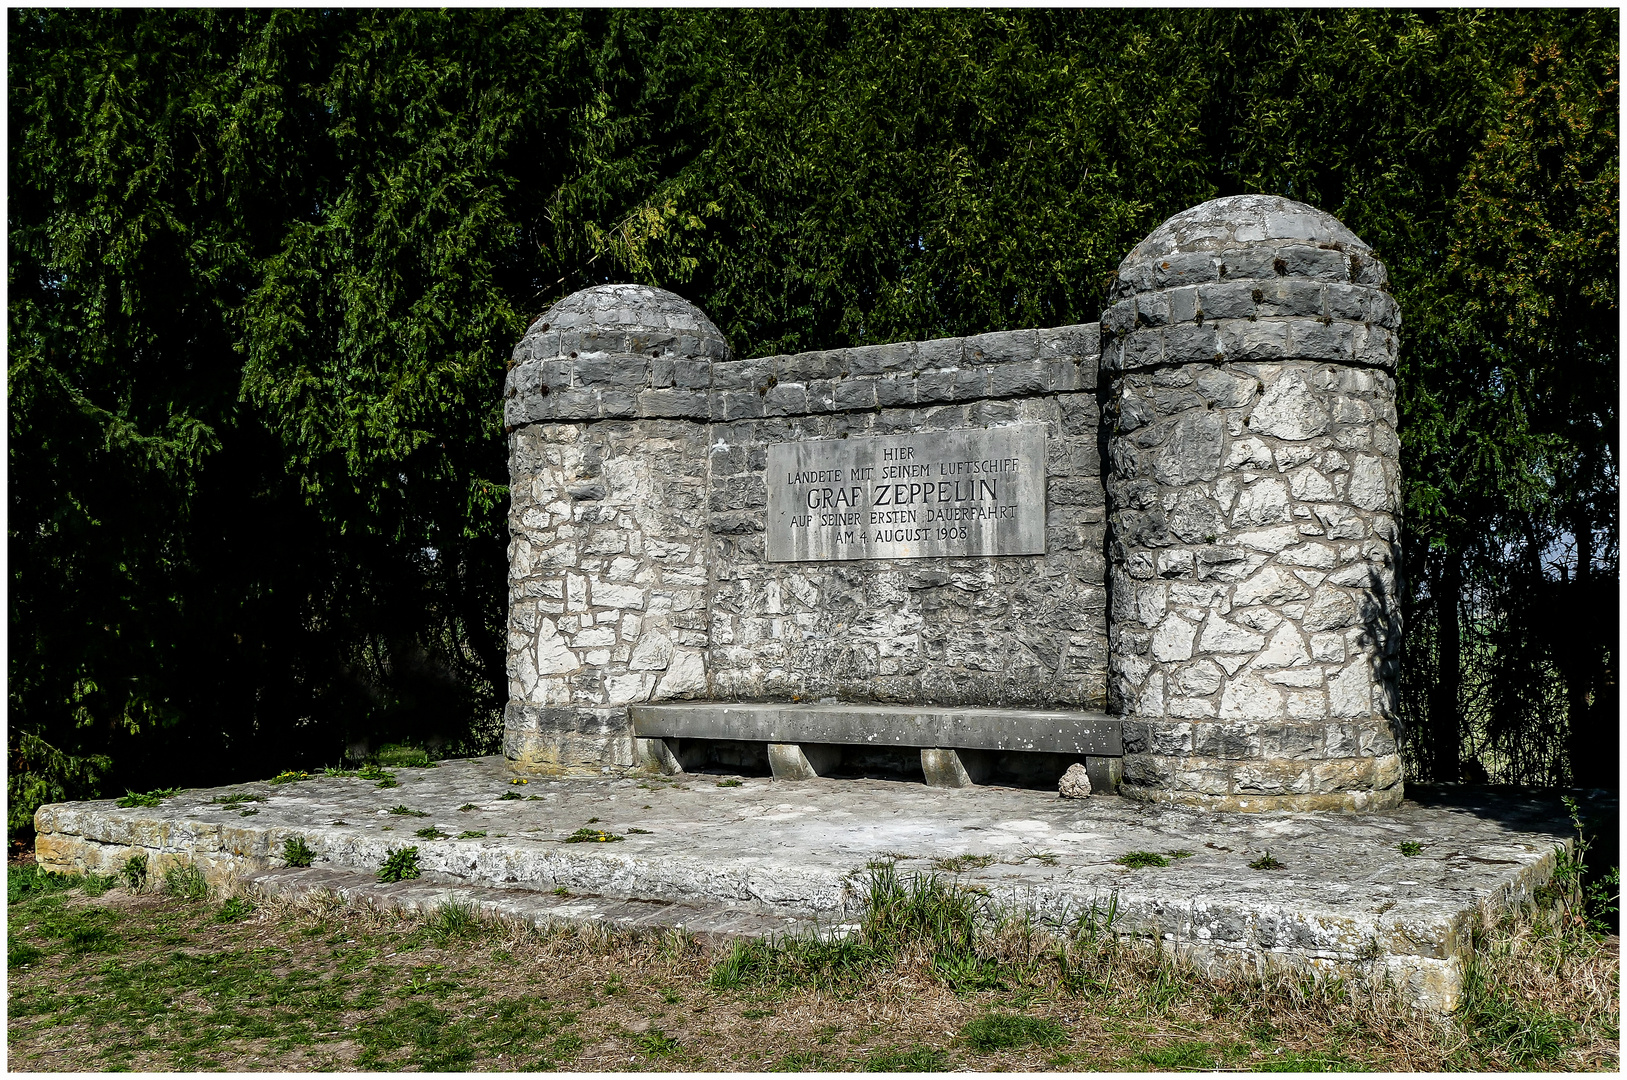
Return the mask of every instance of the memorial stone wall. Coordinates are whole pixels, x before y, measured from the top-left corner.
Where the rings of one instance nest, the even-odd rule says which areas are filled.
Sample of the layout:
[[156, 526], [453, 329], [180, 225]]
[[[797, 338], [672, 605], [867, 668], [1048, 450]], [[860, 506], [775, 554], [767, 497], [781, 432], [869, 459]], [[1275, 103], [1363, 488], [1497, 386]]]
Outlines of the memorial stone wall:
[[504, 398], [512, 480], [507, 757], [518, 772], [585, 775], [637, 767], [629, 707], [665, 701], [814, 702], [1117, 712], [1124, 722], [1125, 794], [1230, 809], [1313, 806], [1359, 809], [1390, 804], [1402, 791], [1393, 737], [1396, 458], [1393, 373], [1398, 316], [1373, 253], [1329, 216], [1288, 200], [1244, 196], [1203, 205], [1166, 223], [1127, 258], [1102, 323], [738, 360], [706, 315], [673, 293], [636, 285], [601, 286], [566, 297], [533, 323], [517, 347]]

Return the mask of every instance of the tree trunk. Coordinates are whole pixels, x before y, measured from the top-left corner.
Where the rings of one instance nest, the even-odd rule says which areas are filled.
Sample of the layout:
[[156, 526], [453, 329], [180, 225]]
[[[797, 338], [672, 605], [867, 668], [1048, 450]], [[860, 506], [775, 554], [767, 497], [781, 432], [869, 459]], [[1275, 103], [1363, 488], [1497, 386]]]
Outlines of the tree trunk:
[[1615, 787], [1617, 779], [1619, 733], [1617, 729], [1613, 694], [1599, 691], [1615, 689], [1610, 667], [1614, 662], [1615, 618], [1615, 581], [1599, 582], [1593, 566], [1594, 553], [1591, 521], [1579, 520], [1572, 524], [1577, 546], [1577, 570], [1561, 609], [1564, 624], [1559, 636], [1563, 653], [1559, 666], [1566, 682], [1567, 716], [1567, 748], [1573, 784], [1585, 787]]
[[1460, 616], [1463, 586], [1461, 553], [1449, 549], [1442, 559], [1440, 572], [1433, 577], [1432, 590], [1437, 616], [1437, 673], [1431, 696], [1428, 728], [1431, 748], [1432, 779], [1438, 782], [1459, 780], [1461, 766], [1461, 739], [1460, 696], [1462, 672]]

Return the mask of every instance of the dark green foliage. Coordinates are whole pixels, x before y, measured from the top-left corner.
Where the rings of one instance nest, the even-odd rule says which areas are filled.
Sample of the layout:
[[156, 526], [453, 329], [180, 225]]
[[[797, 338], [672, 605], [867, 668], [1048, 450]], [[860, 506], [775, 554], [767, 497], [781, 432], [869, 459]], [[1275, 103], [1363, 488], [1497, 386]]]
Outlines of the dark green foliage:
[[435, 763], [426, 750], [408, 746], [384, 745], [377, 752], [377, 766], [388, 766], [426, 768], [435, 768]]
[[316, 855], [307, 844], [303, 836], [292, 836], [284, 839], [282, 853], [286, 865], [290, 867], [310, 867]]
[[523, 800], [525, 797], [514, 791], [508, 791], [499, 796], [499, 801], [516, 801]]
[[1400, 841], [1397, 846], [1399, 851], [1403, 856], [1412, 857], [1420, 855], [1423, 849], [1421, 842], [1415, 841]]
[[421, 838], [434, 840], [448, 837], [450, 834], [446, 833], [435, 826], [430, 826], [425, 828], [417, 830], [415, 835]]
[[1044, 1046], [1055, 1046], [1067, 1043], [1066, 1031], [1056, 1021], [1046, 1018], [1012, 1014], [990, 1014], [969, 1022], [960, 1030], [960, 1039], [975, 1050], [988, 1051], [1018, 1048], [1031, 1045]]
[[1252, 861], [1248, 865], [1251, 869], [1263, 871], [1271, 871], [1285, 868], [1285, 864], [1271, 855], [1268, 849], [1262, 856]]
[[385, 859], [377, 873], [377, 880], [383, 883], [395, 882], [420, 877], [420, 870], [418, 864], [418, 850], [416, 845], [399, 849], [389, 849]]
[[308, 770], [365, 741], [385, 764], [495, 749], [505, 691], [503, 625], [506, 466], [499, 402], [507, 353], [530, 319], [572, 290], [617, 279], [670, 287], [703, 307], [740, 356], [1094, 320], [1118, 260], [1166, 216], [1217, 194], [1276, 192], [1326, 208], [1380, 251], [1405, 316], [1400, 383], [1407, 633], [1402, 702], [1410, 776], [1455, 779], [1472, 758], [1498, 781], [1613, 783], [1616, 693], [1617, 23], [1614, 10], [389, 10], [15, 9], [7, 14], [11, 145], [8, 226], [9, 831], [24, 836], [40, 803], [147, 785], [247, 780], [296, 745]]
[[402, 804], [389, 808], [388, 813], [392, 815], [419, 817], [430, 816], [428, 812], [411, 809]]

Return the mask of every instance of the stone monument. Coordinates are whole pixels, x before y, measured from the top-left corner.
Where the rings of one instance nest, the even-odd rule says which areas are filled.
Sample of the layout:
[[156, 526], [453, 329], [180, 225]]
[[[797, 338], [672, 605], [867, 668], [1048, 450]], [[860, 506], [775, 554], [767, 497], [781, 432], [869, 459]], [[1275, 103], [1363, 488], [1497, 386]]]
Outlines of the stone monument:
[[1126, 258], [1102, 323], [736, 360], [711, 320], [676, 294], [638, 285], [598, 286], [566, 297], [533, 323], [517, 347], [505, 394], [512, 485], [506, 758], [519, 773], [574, 775], [677, 768], [700, 745], [758, 751], [778, 777], [811, 777], [878, 746], [917, 749], [927, 782], [961, 786], [1014, 759], [1086, 764], [1093, 790], [1224, 809], [1373, 808], [1395, 804], [1402, 791], [1393, 738], [1397, 452], [1392, 378], [1398, 313], [1372, 251], [1329, 216], [1286, 199], [1252, 196], [1217, 200], [1171, 218]]

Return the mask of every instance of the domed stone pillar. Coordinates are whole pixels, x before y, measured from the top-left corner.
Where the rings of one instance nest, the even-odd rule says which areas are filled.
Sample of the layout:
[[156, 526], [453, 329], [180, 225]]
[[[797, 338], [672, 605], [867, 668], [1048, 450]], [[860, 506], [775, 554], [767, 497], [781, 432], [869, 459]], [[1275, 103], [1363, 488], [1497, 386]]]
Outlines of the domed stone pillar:
[[1399, 477], [1394, 377], [1400, 310], [1385, 289], [1386, 272], [1367, 246], [1334, 218], [1309, 206], [1278, 197], [1238, 196], [1208, 202], [1167, 220], [1124, 259], [1103, 321], [1102, 369], [1111, 375], [1104, 426], [1108, 450], [1111, 693], [1125, 721], [1123, 795], [1228, 810], [1309, 809], [1374, 810], [1398, 805], [1404, 792], [1395, 736]]
[[505, 712], [504, 754], [517, 772], [558, 775], [616, 773], [636, 766], [629, 704], [706, 695], [708, 609], [706, 497], [708, 400], [712, 363], [729, 359], [729, 349], [715, 326], [697, 308], [669, 291], [634, 285], [608, 285], [580, 291], [562, 300], [533, 323], [517, 346], [504, 395], [511, 478], [508, 647], [509, 700]]

